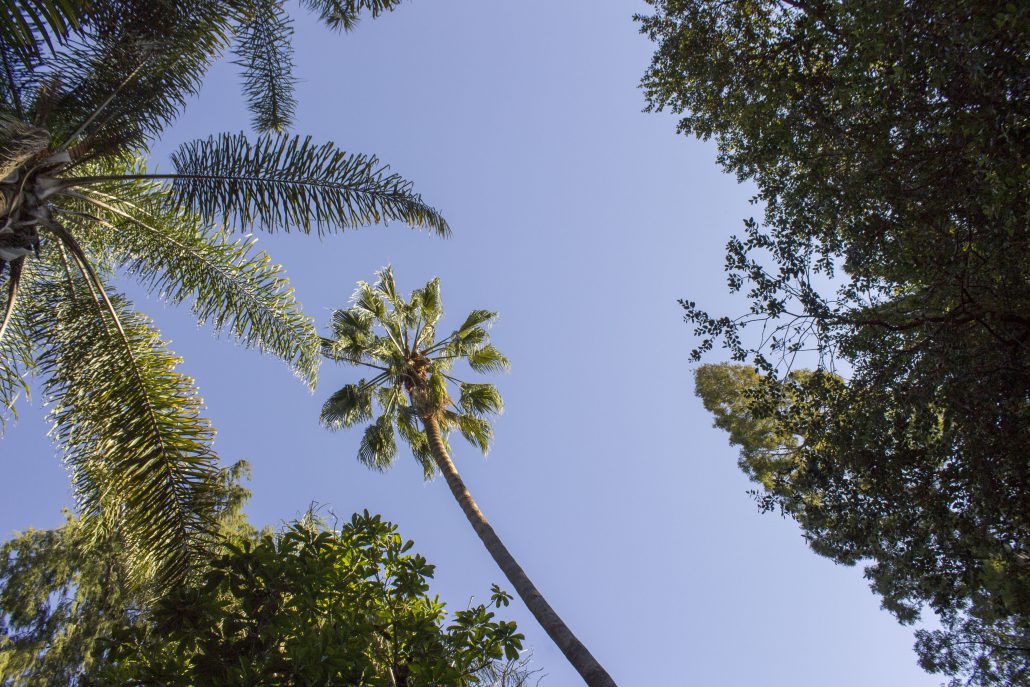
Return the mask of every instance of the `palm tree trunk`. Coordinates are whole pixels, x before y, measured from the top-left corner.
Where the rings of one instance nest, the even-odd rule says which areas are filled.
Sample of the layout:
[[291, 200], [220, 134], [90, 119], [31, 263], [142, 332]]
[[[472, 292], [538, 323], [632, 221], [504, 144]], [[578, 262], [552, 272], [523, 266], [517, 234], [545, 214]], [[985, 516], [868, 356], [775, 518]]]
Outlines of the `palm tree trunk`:
[[459, 475], [445, 448], [436, 418], [430, 415], [422, 418], [435, 460], [451, 491], [475, 531], [495, 561], [536, 619], [590, 687], [617, 687], [613, 679], [552, 608], [507, 549], [478, 507]]

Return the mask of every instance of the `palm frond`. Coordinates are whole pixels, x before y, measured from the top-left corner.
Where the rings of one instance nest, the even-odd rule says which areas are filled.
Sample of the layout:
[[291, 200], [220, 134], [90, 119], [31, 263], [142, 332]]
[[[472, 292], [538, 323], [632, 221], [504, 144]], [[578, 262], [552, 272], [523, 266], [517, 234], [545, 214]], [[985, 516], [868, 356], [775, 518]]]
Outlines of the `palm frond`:
[[82, 197], [82, 203], [91, 202], [94, 215], [104, 226], [93, 232], [93, 245], [114, 263], [124, 266], [148, 288], [173, 305], [189, 300], [201, 324], [209, 323], [217, 332], [224, 331], [244, 345], [275, 356], [291, 365], [297, 375], [313, 388], [317, 378], [320, 342], [312, 319], [304, 313], [281, 267], [271, 262], [267, 254], [255, 249], [256, 239], [250, 237], [233, 240], [205, 225], [195, 216], [169, 209], [161, 189], [141, 185], [131, 189], [121, 186], [118, 198], [90, 188]]
[[301, 4], [307, 9], [313, 12], [317, 12], [321, 21], [334, 30], [349, 31], [355, 27], [362, 11], [369, 11], [372, 17], [375, 18], [388, 11], [392, 11], [403, 0], [301, 0]]
[[16, 402], [19, 396], [29, 394], [29, 388], [25, 380], [26, 376], [35, 366], [33, 355], [33, 343], [27, 328], [26, 318], [27, 304], [35, 300], [34, 265], [30, 263], [23, 268], [20, 288], [22, 292], [22, 298], [14, 304], [6, 332], [0, 340], [0, 437], [5, 432], [7, 421], [17, 417]]
[[87, 0], [4, 0], [0, 5], [4, 10], [0, 24], [0, 42], [12, 47], [23, 60], [28, 61], [39, 56], [44, 45], [53, 50], [68, 37], [71, 30], [77, 27], [88, 6]]
[[458, 430], [467, 441], [480, 449], [485, 456], [488, 452], [493, 438], [492, 426], [486, 419], [467, 414], [455, 414], [449, 423]]
[[209, 530], [216, 501], [212, 496], [218, 473], [217, 460], [209, 445], [214, 435], [208, 421], [201, 417], [201, 401], [191, 380], [175, 370], [180, 361], [167, 350], [145, 317], [133, 311], [124, 296], [110, 296], [124, 337], [116, 332], [110, 314], [85, 295], [91, 287], [84, 278], [68, 275], [68, 282], [52, 278], [37, 291], [30, 316], [32, 338], [40, 343], [39, 369], [47, 378], [44, 393], [51, 407], [52, 434], [71, 470], [81, 514], [103, 532], [117, 529], [124, 537], [139, 569], [156, 569], [168, 580], [185, 575]]
[[398, 408], [397, 419], [397, 427], [398, 433], [408, 446], [413, 456], [422, 468], [424, 478], [428, 480], [434, 476], [437, 468], [433, 457], [428, 438], [424, 430], [419, 428], [418, 419], [413, 409], [409, 407]]
[[478, 372], [495, 372], [506, 371], [510, 369], [510, 363], [493, 344], [486, 344], [467, 354], [467, 362], [472, 369]]
[[[86, 144], [93, 153], [113, 154], [130, 148], [141, 149], [179, 114], [189, 97], [197, 92], [204, 72], [229, 43], [232, 25], [239, 14], [232, 9], [242, 0], [121, 0], [115, 3], [103, 2], [92, 4], [89, 20], [80, 35], [75, 35], [55, 57], [44, 65], [44, 72], [51, 75], [49, 88], [39, 90], [30, 110], [37, 124], [51, 132], [57, 141], [65, 141], [91, 117], [93, 123], [77, 143]], [[108, 102], [117, 90], [118, 98]]]
[[411, 183], [394, 174], [374, 156], [344, 153], [331, 143], [316, 145], [308, 138], [273, 135], [260, 136], [253, 144], [242, 135], [223, 134], [204, 141], [195, 141], [181, 147], [171, 156], [174, 167], [173, 198], [179, 206], [192, 208], [207, 220], [224, 224], [249, 227], [256, 224], [269, 231], [296, 229], [308, 233], [314, 229], [319, 233], [390, 221], [401, 221], [413, 227], [426, 227], [441, 235], [449, 234], [448, 225], [441, 215], [413, 192]]
[[252, 0], [254, 7], [249, 17], [238, 27], [235, 51], [238, 59], [234, 62], [243, 68], [243, 91], [253, 118], [253, 126], [259, 131], [282, 131], [291, 125], [295, 114], [296, 102], [294, 98], [295, 80], [293, 73], [292, 22], [279, 0]]
[[484, 310], [473, 310], [467, 317], [461, 326], [455, 331], [453, 336], [460, 339], [467, 337], [483, 327], [483, 326], [493, 322], [498, 317], [495, 312]]
[[503, 399], [495, 386], [489, 384], [469, 383], [459, 384], [460, 394], [458, 405], [465, 413], [480, 416], [488, 414], [500, 414], [503, 410]]
[[395, 458], [397, 449], [394, 434], [393, 419], [391, 415], [384, 414], [374, 422], [368, 425], [361, 441], [358, 453], [358, 460], [369, 468], [382, 471], [388, 468]]
[[320, 416], [320, 421], [322, 425], [331, 430], [351, 427], [355, 424], [371, 419], [373, 415], [373, 387], [362, 380], [357, 384], [346, 385], [331, 395], [323, 405]]

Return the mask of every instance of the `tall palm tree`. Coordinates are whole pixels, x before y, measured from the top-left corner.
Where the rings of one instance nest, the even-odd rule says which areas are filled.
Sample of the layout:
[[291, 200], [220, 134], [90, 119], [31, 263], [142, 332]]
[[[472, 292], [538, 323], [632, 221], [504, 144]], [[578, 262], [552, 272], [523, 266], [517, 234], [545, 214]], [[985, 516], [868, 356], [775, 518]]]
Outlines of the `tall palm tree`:
[[375, 285], [360, 281], [349, 308], [334, 311], [332, 318], [332, 338], [323, 338], [322, 351], [330, 360], [370, 368], [370, 377], [342, 387], [325, 402], [321, 412], [321, 423], [333, 431], [371, 420], [365, 430], [357, 456], [360, 462], [373, 469], [386, 470], [397, 456], [396, 433], [408, 445], [428, 480], [438, 469], [476, 533], [537, 620], [590, 687], [614, 687], [615, 682], [556, 613], [504, 545], [471, 496], [450, 457], [447, 434], [455, 430], [486, 454], [492, 440], [492, 429], [487, 416], [501, 412], [503, 403], [497, 388], [488, 384], [464, 382], [453, 375], [454, 364], [462, 360], [475, 373], [508, 370], [508, 360], [490, 343], [487, 329], [497, 314], [483, 310], [474, 310], [458, 328], [442, 338], [437, 336], [437, 325], [443, 313], [439, 280], [434, 279], [405, 300], [397, 291], [391, 267], [378, 271]]
[[248, 239], [232, 239], [233, 229], [296, 230], [321, 234], [395, 219], [446, 235], [448, 224], [399, 177], [371, 156], [344, 153], [331, 143], [318, 144], [297, 136], [224, 134], [180, 146], [168, 174], [147, 169], [144, 152], [196, 89], [207, 66], [231, 40], [234, 20], [221, 0], [96, 0], [88, 22], [53, 55], [20, 62], [11, 47], [0, 40], [0, 267], [5, 267], [6, 295], [0, 315], [0, 423], [10, 414], [30, 372], [39, 376], [51, 409], [52, 435], [70, 467], [81, 516], [101, 534], [117, 533], [141, 570], [181, 576], [202, 549], [215, 515], [217, 462], [197, 391], [148, 319], [110, 286], [116, 272], [127, 273], [171, 303], [191, 301], [198, 318], [239, 341], [285, 359], [312, 386], [319, 359], [319, 341], [311, 319], [303, 314], [281, 270]]

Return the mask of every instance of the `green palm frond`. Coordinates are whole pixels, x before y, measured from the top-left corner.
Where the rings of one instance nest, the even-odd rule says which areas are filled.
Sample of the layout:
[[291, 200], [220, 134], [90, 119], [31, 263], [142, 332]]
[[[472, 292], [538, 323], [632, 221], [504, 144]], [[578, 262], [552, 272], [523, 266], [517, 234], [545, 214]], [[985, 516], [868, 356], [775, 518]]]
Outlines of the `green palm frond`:
[[469, 443], [479, 448], [484, 455], [488, 453], [493, 437], [493, 432], [490, 423], [484, 418], [466, 414], [449, 413], [444, 415], [445, 425], [448, 429], [456, 428]]
[[[228, 46], [237, 12], [233, 8], [243, 0], [123, 0], [116, 3], [96, 2], [86, 25], [46, 66], [43, 73], [55, 75], [37, 92], [30, 110], [37, 124], [49, 130], [58, 144], [86, 146], [93, 153], [113, 154], [120, 151], [142, 148], [178, 115], [189, 97], [197, 92], [202, 77], [215, 58]], [[78, 131], [75, 141], [68, 140]]]
[[506, 371], [510, 368], [510, 364], [506, 357], [501, 354], [492, 344], [485, 344], [473, 350], [469, 351], [466, 357], [468, 363], [471, 368], [478, 372]]
[[424, 429], [420, 428], [418, 419], [413, 409], [409, 407], [398, 408], [397, 423], [398, 433], [408, 446], [413, 456], [422, 468], [424, 479], [431, 479], [435, 474], [436, 468], [429, 442]]
[[157, 569], [162, 577], [170, 579], [185, 575], [209, 529], [216, 504], [212, 496], [218, 473], [216, 458], [210, 447], [214, 431], [200, 414], [202, 405], [192, 380], [175, 370], [180, 361], [167, 350], [145, 317], [133, 311], [124, 296], [110, 296], [118, 321], [91, 296], [92, 286], [82, 277], [69, 272], [64, 280], [52, 279], [37, 290], [30, 315], [33, 338], [40, 343], [39, 370], [47, 376], [44, 392], [51, 407], [52, 436], [62, 450], [73, 476], [80, 512], [103, 531], [121, 531], [139, 569]]
[[206, 140], [186, 144], [173, 154], [173, 199], [181, 206], [192, 208], [207, 220], [238, 226], [259, 225], [269, 231], [297, 229], [307, 233], [314, 229], [320, 234], [380, 222], [401, 221], [411, 226], [428, 228], [446, 236], [450, 229], [441, 215], [413, 192], [411, 183], [394, 174], [374, 156], [344, 153], [331, 143], [316, 145], [309, 138], [267, 135], [252, 143], [242, 135], [223, 134]]
[[[320, 360], [319, 339], [312, 319], [304, 314], [281, 267], [271, 261], [266, 253], [255, 250], [256, 238], [233, 239], [204, 225], [197, 217], [169, 209], [163, 188], [141, 183], [134, 186], [121, 185], [108, 194], [102, 189], [86, 189], [80, 201], [101, 224], [92, 231], [93, 245], [114, 264], [126, 267], [141, 283], [174, 305], [189, 300], [201, 324], [210, 324], [216, 332], [225, 331], [242, 344], [273, 355], [289, 363], [299, 377], [313, 388]], [[80, 218], [85, 228], [89, 226], [89, 218]]]
[[374, 422], [368, 425], [363, 436], [358, 453], [358, 460], [369, 468], [382, 471], [389, 468], [396, 456], [397, 448], [394, 433], [394, 427], [391, 415], [382, 415]]
[[463, 383], [458, 386], [460, 390], [459, 405], [465, 413], [480, 416], [491, 414], [500, 414], [503, 410], [503, 401], [495, 386], [487, 384]]
[[373, 387], [362, 379], [358, 384], [346, 385], [337, 391], [324, 403], [321, 413], [321, 421], [323, 425], [332, 430], [351, 427], [355, 424], [371, 419], [373, 415]]
[[27, 325], [27, 312], [26, 304], [34, 301], [36, 265], [29, 263], [23, 270], [20, 287], [23, 295], [16, 303], [4, 336], [0, 341], [0, 437], [5, 432], [7, 421], [17, 417], [16, 402], [20, 395], [28, 396], [29, 388], [26, 382], [26, 375], [34, 369], [35, 363], [33, 356], [34, 348]]
[[254, 7], [252, 12], [238, 28], [235, 50], [237, 57], [236, 64], [243, 68], [243, 91], [253, 118], [253, 126], [260, 131], [282, 131], [292, 123], [296, 106], [294, 97], [295, 81], [293, 74], [292, 22], [279, 0], [252, 0]]
[[375, 18], [386, 12], [391, 11], [403, 1], [401, 0], [301, 0], [301, 4], [308, 10], [318, 13], [322, 22], [334, 30], [349, 31], [355, 27], [362, 11], [369, 11], [372, 17]]
[[[367, 429], [358, 455], [360, 462], [380, 470], [388, 466], [396, 450], [395, 433], [407, 444], [429, 479], [436, 470], [425, 427], [428, 418], [435, 419], [444, 434], [456, 431], [486, 454], [494, 436], [487, 417], [503, 411], [503, 400], [495, 387], [488, 384], [462, 382], [450, 375], [455, 363], [463, 360], [474, 371], [492, 372], [508, 369], [508, 361], [490, 342], [486, 327], [496, 319], [496, 314], [485, 310], [473, 311], [459, 328], [438, 342], [436, 338], [437, 324], [443, 313], [439, 279], [434, 279], [405, 299], [398, 290], [391, 267], [380, 269], [376, 283], [359, 282], [351, 300], [351, 307], [333, 312], [330, 336], [323, 339], [323, 354], [331, 360], [372, 368], [378, 373], [371, 379], [344, 386], [324, 403], [320, 422], [333, 431], [374, 419]], [[448, 389], [456, 385], [457, 401]]]
[[0, 4], [4, 11], [0, 20], [0, 42], [16, 50], [23, 60], [28, 61], [40, 55], [42, 45], [47, 47], [51, 50], [68, 38], [70, 31], [78, 25], [88, 5], [87, 0], [3, 0]]

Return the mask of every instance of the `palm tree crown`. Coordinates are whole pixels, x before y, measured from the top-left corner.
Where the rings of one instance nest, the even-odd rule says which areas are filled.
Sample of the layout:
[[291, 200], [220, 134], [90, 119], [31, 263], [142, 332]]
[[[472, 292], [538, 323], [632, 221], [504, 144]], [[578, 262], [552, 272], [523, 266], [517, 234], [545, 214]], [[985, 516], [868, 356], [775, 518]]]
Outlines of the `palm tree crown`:
[[342, 387], [325, 402], [321, 414], [322, 424], [333, 431], [371, 420], [365, 431], [357, 458], [368, 467], [381, 470], [390, 466], [397, 454], [396, 434], [408, 445], [429, 479], [435, 472], [435, 463], [422, 418], [433, 417], [445, 433], [456, 430], [486, 454], [492, 440], [492, 429], [486, 417], [501, 412], [504, 404], [497, 389], [489, 384], [464, 382], [453, 375], [454, 364], [462, 360], [475, 372], [507, 371], [509, 362], [490, 342], [487, 328], [497, 317], [495, 313], [484, 310], [473, 311], [459, 328], [442, 338], [437, 338], [437, 325], [443, 313], [439, 279], [433, 279], [406, 300], [397, 292], [391, 267], [378, 271], [375, 285], [360, 281], [349, 308], [334, 311], [332, 318], [332, 338], [323, 339], [322, 351], [330, 359], [366, 367], [373, 371], [370, 378]]

